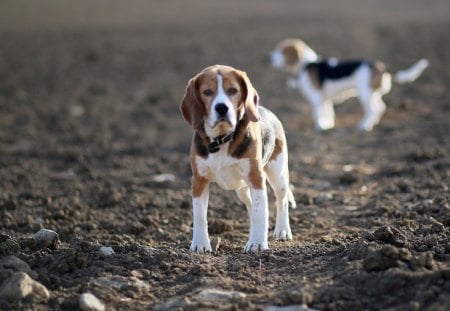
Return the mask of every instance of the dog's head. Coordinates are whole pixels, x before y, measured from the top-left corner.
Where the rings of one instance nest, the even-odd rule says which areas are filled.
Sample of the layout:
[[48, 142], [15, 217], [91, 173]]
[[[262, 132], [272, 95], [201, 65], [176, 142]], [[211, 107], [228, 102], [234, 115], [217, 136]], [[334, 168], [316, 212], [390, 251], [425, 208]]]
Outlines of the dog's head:
[[274, 68], [279, 68], [284, 69], [290, 72], [296, 71], [302, 62], [306, 60], [311, 61], [316, 60], [317, 56], [314, 51], [305, 44], [302, 40], [298, 39], [291, 38], [287, 38], [278, 43], [275, 49], [270, 54], [271, 59], [271, 63]]
[[255, 122], [259, 120], [258, 105], [259, 99], [257, 94], [245, 72], [233, 68], [228, 66], [216, 65], [215, 66], [207, 67], [189, 81], [183, 98], [180, 105], [180, 109], [185, 120], [191, 125], [193, 129], [197, 129], [203, 125], [206, 133], [209, 137], [216, 137], [230, 133], [234, 131], [238, 122], [246, 117], [250, 121]]

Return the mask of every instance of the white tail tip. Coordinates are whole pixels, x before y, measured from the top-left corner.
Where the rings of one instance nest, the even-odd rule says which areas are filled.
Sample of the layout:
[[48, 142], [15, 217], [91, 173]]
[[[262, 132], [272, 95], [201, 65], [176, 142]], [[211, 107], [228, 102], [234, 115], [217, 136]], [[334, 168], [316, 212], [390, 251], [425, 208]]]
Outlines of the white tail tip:
[[398, 71], [395, 75], [395, 79], [394, 77], [395, 82], [402, 84], [402, 83], [406, 83], [415, 81], [429, 65], [429, 61], [426, 59], [420, 59], [420, 60], [407, 69]]

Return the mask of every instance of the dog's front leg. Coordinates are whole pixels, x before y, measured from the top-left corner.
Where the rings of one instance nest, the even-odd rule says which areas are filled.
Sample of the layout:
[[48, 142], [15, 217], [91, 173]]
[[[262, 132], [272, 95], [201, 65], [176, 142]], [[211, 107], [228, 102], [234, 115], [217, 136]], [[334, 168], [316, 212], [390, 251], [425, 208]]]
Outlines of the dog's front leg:
[[250, 213], [250, 235], [249, 240], [246, 245], [244, 249], [245, 252], [256, 252], [268, 249], [268, 222], [269, 216], [268, 205], [267, 190], [264, 182], [263, 188], [258, 189], [250, 187], [250, 192], [252, 200], [252, 207]]
[[193, 205], [193, 237], [192, 242], [190, 247], [190, 251], [199, 253], [210, 252], [212, 251], [208, 233], [207, 211], [208, 207], [209, 195], [209, 183], [203, 178], [195, 178], [194, 176], [192, 185]]

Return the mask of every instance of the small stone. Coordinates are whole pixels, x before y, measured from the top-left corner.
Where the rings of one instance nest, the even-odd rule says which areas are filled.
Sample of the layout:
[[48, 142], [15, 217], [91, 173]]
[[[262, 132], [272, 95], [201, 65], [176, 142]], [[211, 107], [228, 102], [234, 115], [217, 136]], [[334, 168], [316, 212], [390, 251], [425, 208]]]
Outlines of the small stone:
[[322, 204], [333, 199], [333, 195], [330, 193], [324, 193], [326, 194], [322, 194], [315, 197], [314, 198], [313, 202], [318, 205]]
[[31, 295], [38, 300], [48, 300], [50, 296], [49, 292], [45, 286], [29, 277], [25, 272], [15, 272], [10, 278], [5, 281], [0, 289], [0, 298], [4, 298], [10, 300], [19, 300]]
[[176, 179], [174, 175], [170, 173], [165, 173], [161, 174], [158, 174], [151, 176], [151, 180], [158, 183], [170, 182], [174, 182]]
[[148, 283], [138, 279], [138, 278], [133, 276], [131, 277], [116, 276], [114, 277], [101, 277], [94, 280], [93, 283], [98, 286], [106, 287], [121, 290], [125, 288], [132, 288], [136, 291], [145, 292], [149, 290], [150, 286]]
[[167, 302], [159, 304], [153, 307], [153, 310], [157, 311], [176, 310], [183, 310], [192, 305], [192, 303], [189, 298], [185, 297], [176, 297], [169, 299]]
[[112, 247], [107, 247], [103, 246], [101, 247], [100, 247], [99, 251], [102, 255], [107, 256], [109, 256], [115, 254], [114, 249], [113, 251]]
[[57, 233], [55, 231], [47, 229], [42, 229], [38, 231], [38, 232], [34, 234], [33, 239], [35, 243], [38, 248], [44, 248], [57, 249], [60, 243], [59, 237]]
[[212, 289], [214, 288], [210, 289], [205, 289], [200, 292], [196, 297], [200, 300], [229, 300], [242, 299], [246, 298], [246, 294], [242, 293], [243, 292], [231, 291], [226, 291], [218, 289]]
[[265, 308], [264, 311], [319, 311], [316, 309], [310, 308], [305, 304], [302, 304], [300, 305], [279, 306], [270, 306]]
[[219, 248], [221, 242], [221, 238], [219, 237], [215, 237], [211, 239], [211, 247], [213, 252], [216, 252]]
[[358, 176], [355, 172], [351, 171], [347, 172], [345, 172], [339, 176], [339, 182], [344, 185], [350, 185], [358, 181]]
[[101, 311], [105, 310], [105, 307], [103, 303], [96, 297], [93, 294], [89, 293], [84, 293], [80, 295], [79, 303], [80, 307], [81, 310], [86, 311]]

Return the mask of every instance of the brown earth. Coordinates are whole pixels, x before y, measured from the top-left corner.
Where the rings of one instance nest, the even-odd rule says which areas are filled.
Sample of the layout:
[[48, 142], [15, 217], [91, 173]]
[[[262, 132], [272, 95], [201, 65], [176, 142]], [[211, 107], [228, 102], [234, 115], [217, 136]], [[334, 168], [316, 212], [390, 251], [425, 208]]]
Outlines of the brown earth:
[[[50, 299], [34, 294], [22, 300], [0, 299], [0, 310], [78, 310], [80, 293], [91, 292], [111, 310], [164, 309], [196, 309], [245, 310], [300, 304], [322, 310], [448, 310], [450, 303], [450, 193], [450, 113], [448, 95], [450, 59], [450, 9], [447, 1], [293, 1], [195, 1], [120, 2], [116, 1], [75, 1], [71, 3], [4, 1], [0, 7], [0, 282], [8, 280], [16, 268], [5, 263], [6, 255], [14, 255], [31, 266], [30, 276], [50, 290]], [[298, 206], [291, 214], [294, 241], [283, 243], [269, 240], [271, 250], [258, 254], [243, 254], [248, 231], [246, 211], [234, 195], [212, 187], [209, 215], [211, 236], [222, 241], [214, 254], [193, 254], [188, 251], [191, 235], [190, 167], [187, 159], [191, 133], [177, 109], [188, 79], [206, 66], [218, 63], [245, 69], [261, 96], [262, 104], [276, 112], [286, 127], [289, 147], [291, 178]], [[287, 75], [269, 68], [268, 53], [282, 37], [299, 36], [323, 55], [342, 57], [365, 57], [382, 59], [393, 72], [406, 67], [421, 57], [429, 58], [431, 65], [415, 83], [396, 87], [384, 98], [389, 107], [380, 125], [371, 133], [360, 133], [355, 129], [362, 112], [356, 100], [337, 107], [337, 129], [323, 134], [313, 132], [307, 102], [298, 94], [286, 88]], [[57, 231], [60, 241], [44, 247], [30, 239], [41, 227]], [[107, 256], [98, 253], [101, 246], [111, 246], [116, 254]]]

